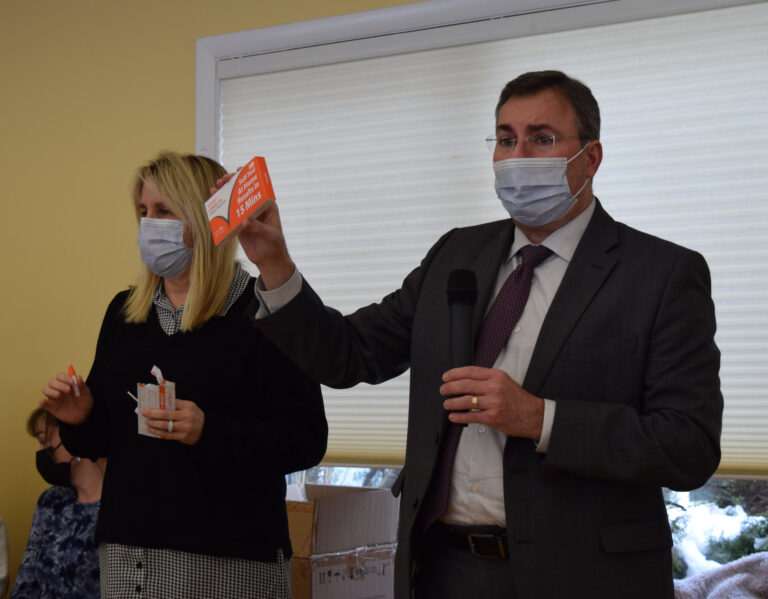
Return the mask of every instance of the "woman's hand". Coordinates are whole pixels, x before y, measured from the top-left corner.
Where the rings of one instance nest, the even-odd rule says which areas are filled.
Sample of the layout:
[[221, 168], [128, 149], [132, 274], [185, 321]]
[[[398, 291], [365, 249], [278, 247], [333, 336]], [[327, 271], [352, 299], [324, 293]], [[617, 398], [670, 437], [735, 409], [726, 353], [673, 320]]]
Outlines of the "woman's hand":
[[75, 375], [79, 394], [76, 394], [71, 375], [60, 373], [42, 389], [44, 397], [40, 402], [40, 406], [47, 410], [60, 421], [72, 425], [78, 425], [86, 420], [93, 407], [93, 396], [80, 375]]
[[170, 410], [148, 409], [142, 410], [142, 415], [147, 418], [147, 425], [150, 432], [165, 439], [175, 440], [188, 445], [195, 445], [201, 437], [205, 418], [204, 412], [193, 402], [176, 398], [176, 410]]

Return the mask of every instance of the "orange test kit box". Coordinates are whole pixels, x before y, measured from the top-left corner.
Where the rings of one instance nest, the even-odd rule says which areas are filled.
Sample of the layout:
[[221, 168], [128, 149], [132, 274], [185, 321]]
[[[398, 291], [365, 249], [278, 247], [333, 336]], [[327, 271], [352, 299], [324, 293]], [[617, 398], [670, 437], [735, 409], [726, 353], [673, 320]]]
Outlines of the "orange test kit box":
[[276, 200], [264, 157], [257, 157], [252, 159], [229, 181], [210, 198], [205, 204], [214, 242], [216, 246], [230, 235], [236, 232], [245, 219], [260, 212], [270, 203]]

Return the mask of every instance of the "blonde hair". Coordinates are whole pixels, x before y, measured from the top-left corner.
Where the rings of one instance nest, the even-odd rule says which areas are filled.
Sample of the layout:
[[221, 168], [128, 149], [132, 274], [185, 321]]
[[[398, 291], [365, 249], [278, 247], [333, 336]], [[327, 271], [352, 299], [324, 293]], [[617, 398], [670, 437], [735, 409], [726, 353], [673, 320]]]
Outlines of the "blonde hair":
[[[235, 269], [236, 237], [231, 237], [218, 246], [214, 246], [204, 205], [216, 183], [226, 172], [222, 166], [210, 158], [196, 155], [182, 155], [171, 152], [164, 152], [138, 170], [133, 187], [133, 201], [138, 221], [141, 217], [139, 204], [144, 185], [148, 180], [153, 183], [162, 197], [167, 208], [185, 224], [193, 239], [193, 248], [190, 270], [190, 286], [185, 302], [181, 325], [181, 331], [188, 331], [199, 327], [223, 310]], [[162, 279], [144, 265], [142, 274], [130, 293], [123, 310], [127, 322], [134, 323], [146, 322], [151, 309], [153, 296]]]

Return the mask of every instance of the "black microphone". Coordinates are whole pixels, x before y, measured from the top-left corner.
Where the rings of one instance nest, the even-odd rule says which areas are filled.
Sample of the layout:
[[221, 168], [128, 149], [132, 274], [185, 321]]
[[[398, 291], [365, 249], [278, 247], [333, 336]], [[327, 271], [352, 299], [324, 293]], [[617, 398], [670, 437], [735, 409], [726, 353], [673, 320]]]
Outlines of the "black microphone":
[[450, 357], [451, 368], [472, 365], [473, 361], [473, 332], [472, 327], [474, 307], [477, 299], [477, 282], [475, 272], [465, 269], [457, 269], [449, 273], [446, 291], [449, 305]]
[[474, 306], [477, 299], [477, 283], [475, 274], [472, 270], [461, 269], [451, 271], [449, 275], [446, 290], [449, 306], [450, 330], [450, 368], [471, 365], [473, 361], [473, 342], [472, 325]]

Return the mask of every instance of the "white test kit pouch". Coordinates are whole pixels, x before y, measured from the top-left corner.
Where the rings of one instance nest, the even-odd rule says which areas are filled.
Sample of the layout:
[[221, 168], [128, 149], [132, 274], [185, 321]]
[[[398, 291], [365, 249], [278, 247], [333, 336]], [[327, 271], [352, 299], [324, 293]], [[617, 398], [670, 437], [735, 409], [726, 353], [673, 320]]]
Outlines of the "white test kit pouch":
[[141, 414], [142, 410], [149, 409], [175, 410], [175, 383], [164, 378], [161, 371], [157, 366], [153, 366], [151, 372], [157, 380], [157, 384], [151, 384], [137, 383], [137, 401], [138, 405], [136, 410], [138, 421], [138, 433], [147, 436], [158, 438], [164, 438], [149, 431], [147, 425], [147, 418]]

